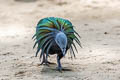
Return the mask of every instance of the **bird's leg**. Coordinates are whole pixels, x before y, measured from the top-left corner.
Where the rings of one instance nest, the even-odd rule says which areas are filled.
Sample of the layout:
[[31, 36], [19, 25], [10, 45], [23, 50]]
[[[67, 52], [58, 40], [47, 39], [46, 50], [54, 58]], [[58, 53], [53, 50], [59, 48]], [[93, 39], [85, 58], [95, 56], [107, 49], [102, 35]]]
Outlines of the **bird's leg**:
[[44, 53], [43, 56], [43, 62], [42, 60], [41, 65], [44, 64], [48, 66], [50, 65], [48, 65], [47, 56], [46, 58]]
[[60, 61], [60, 59], [64, 56], [61, 56], [57, 55], [57, 61], [58, 65], [57, 69], [58, 71], [62, 71], [62, 67]]
[[48, 56], [50, 55], [46, 54], [46, 63], [49, 64], [56, 64], [54, 63], [48, 61]]
[[48, 54], [46, 54], [46, 63], [49, 64], [51, 63], [48, 61]]
[[46, 58], [45, 63], [47, 64], [51, 63], [48, 61], [48, 55], [46, 53]]
[[48, 56], [44, 54], [43, 55], [43, 62], [42, 60], [41, 65], [44, 64], [48, 66], [50, 66], [47, 64], [52, 64], [52, 63], [48, 61]]
[[41, 66], [44, 62], [45, 64], [45, 54], [43, 54], [43, 59], [41, 63]]

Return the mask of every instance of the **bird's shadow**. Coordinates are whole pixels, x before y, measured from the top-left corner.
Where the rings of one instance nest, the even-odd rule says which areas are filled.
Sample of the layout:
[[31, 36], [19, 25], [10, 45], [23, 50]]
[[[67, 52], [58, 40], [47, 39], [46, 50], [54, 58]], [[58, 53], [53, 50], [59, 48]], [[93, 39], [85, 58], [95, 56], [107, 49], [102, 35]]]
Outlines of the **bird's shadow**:
[[41, 71], [41, 73], [45, 74], [43, 73], [49, 73], [60, 72], [64, 72], [73, 71], [73, 70], [67, 67], [63, 67], [62, 71], [58, 71], [57, 66], [57, 64], [53, 63], [52, 64], [46, 65], [42, 65], [43, 67]]
[[[63, 67], [62, 71], [72, 71], [72, 69], [65, 67]], [[56, 69], [58, 68], [54, 69], [51, 70], [55, 71], [57, 71], [60, 72]]]
[[32, 2], [36, 2], [38, 0], [13, 0], [16, 2], [25, 2], [23, 3], [27, 2], [25, 3]]

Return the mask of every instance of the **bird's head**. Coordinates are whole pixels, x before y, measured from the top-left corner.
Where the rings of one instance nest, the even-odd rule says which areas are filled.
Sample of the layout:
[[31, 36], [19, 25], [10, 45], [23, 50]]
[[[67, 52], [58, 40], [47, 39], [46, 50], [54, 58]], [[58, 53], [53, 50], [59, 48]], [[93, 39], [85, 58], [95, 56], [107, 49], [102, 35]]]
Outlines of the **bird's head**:
[[57, 44], [60, 48], [62, 52], [63, 56], [64, 56], [66, 52], [67, 40], [67, 36], [62, 32], [60, 32], [56, 34], [55, 40]]

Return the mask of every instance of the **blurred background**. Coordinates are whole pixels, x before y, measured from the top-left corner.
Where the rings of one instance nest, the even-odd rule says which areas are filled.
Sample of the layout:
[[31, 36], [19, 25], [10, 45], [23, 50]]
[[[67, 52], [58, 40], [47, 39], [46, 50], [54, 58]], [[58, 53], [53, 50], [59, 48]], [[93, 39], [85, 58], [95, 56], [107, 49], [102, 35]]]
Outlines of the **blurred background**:
[[[35, 80], [49, 80], [47, 79], [54, 80], [108, 80], [120, 80], [120, 25], [120, 0], [0, 0], [0, 80]], [[35, 58], [34, 56], [35, 56], [36, 49], [32, 49], [34, 43], [32, 39], [33, 34], [34, 35], [37, 22], [41, 19], [47, 17], [59, 17], [67, 19], [71, 21], [75, 27], [76, 31], [80, 34], [82, 38], [80, 39], [82, 44], [83, 48], [78, 47], [79, 51], [77, 55], [77, 59], [72, 59], [74, 60], [68, 59], [70, 55], [62, 60], [63, 67], [64, 66], [71, 69], [70, 71], [64, 71], [63, 73], [59, 73], [59, 72], [55, 70], [56, 65], [53, 65], [49, 67], [45, 66], [40, 66], [39, 57]], [[53, 57], [49, 59], [56, 64], [56, 60], [55, 56], [51, 56]]]

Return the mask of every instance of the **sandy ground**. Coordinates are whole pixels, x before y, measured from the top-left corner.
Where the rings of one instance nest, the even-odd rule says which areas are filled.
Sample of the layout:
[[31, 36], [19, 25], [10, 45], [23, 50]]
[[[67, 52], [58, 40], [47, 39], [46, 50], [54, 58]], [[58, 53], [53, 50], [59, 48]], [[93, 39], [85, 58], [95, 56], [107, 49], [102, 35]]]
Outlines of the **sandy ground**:
[[[55, 80], [120, 80], [120, 1], [118, 0], [0, 0], [0, 80]], [[73, 60], [69, 59], [69, 55], [62, 59], [62, 63], [63, 67], [67, 70], [61, 73], [57, 71], [55, 69], [57, 65], [56, 64], [48, 66], [40, 66], [39, 57], [35, 57], [34, 58], [36, 49], [33, 50], [32, 47], [34, 43], [32, 39], [31, 38], [35, 32], [35, 27], [37, 23], [40, 19], [46, 17], [50, 17], [48, 16], [60, 17], [68, 19], [76, 26], [76, 29], [81, 36], [81, 41], [83, 48], [78, 48], [80, 53], [76, 54], [77, 58]], [[51, 61], [55, 63], [56, 63], [56, 57], [51, 55], [50, 60]]]

